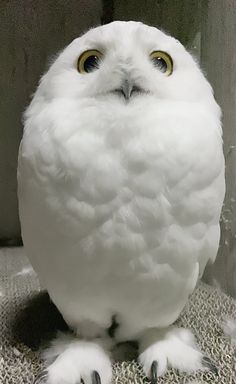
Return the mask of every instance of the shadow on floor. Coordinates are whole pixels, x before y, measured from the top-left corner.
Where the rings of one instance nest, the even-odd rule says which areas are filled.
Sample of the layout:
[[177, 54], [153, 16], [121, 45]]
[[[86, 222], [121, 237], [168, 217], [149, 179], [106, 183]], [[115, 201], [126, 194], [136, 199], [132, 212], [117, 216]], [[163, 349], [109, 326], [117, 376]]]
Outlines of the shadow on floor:
[[[56, 335], [57, 331], [66, 332], [71, 332], [68, 326], [57, 308], [50, 299], [49, 294], [45, 291], [43, 291], [34, 296], [33, 298], [29, 299], [22, 303], [22, 308], [13, 322], [12, 326], [14, 337], [17, 341], [26, 345], [32, 350], [36, 351], [43, 345], [47, 345]], [[115, 361], [133, 360], [137, 357], [138, 345], [135, 341], [117, 344], [112, 352], [113, 357]], [[107, 333], [112, 337], [113, 331], [118, 326], [114, 321]]]
[[52, 339], [55, 335], [57, 331], [69, 331], [68, 327], [60, 313], [56, 307], [52, 302], [47, 292], [44, 291], [39, 293], [31, 299], [27, 300], [23, 303], [23, 308], [19, 312], [12, 325], [13, 332], [15, 337], [18, 341], [23, 343], [33, 350], [38, 350], [40, 345]]

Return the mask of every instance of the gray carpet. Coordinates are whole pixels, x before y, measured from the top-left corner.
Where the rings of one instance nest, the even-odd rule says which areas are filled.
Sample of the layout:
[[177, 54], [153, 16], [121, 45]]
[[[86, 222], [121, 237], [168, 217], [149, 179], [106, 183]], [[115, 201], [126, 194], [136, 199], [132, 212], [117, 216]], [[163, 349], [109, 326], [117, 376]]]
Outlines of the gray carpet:
[[[50, 301], [46, 292], [40, 291], [39, 283], [37, 277], [31, 268], [24, 254], [23, 248], [2, 248], [0, 252], [0, 384], [32, 384], [35, 377], [43, 367], [39, 352], [40, 343], [45, 343], [52, 338], [57, 329], [66, 330], [66, 325], [55, 307]], [[201, 283], [191, 298], [178, 322], [179, 325], [192, 329], [197, 338], [202, 350], [215, 364], [218, 370], [218, 375], [208, 372], [199, 372], [194, 375], [179, 375], [177, 371], [171, 370], [162, 378], [158, 379], [158, 384], [177, 384], [197, 383], [236, 384], [236, 350], [224, 334], [222, 330], [222, 323], [227, 316], [236, 320], [236, 302], [217, 289]], [[133, 383], [140, 384], [148, 381], [144, 376], [141, 368], [134, 360], [114, 364], [114, 382], [118, 384], [128, 384]]]

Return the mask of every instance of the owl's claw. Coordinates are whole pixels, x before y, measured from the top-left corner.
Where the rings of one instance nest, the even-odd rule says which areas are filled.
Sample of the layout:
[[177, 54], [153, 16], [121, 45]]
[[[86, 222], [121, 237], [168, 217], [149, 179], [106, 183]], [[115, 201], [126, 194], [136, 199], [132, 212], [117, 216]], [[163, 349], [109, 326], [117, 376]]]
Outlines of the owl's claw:
[[157, 378], [158, 378], [157, 374], [158, 364], [156, 360], [155, 359], [152, 363], [151, 367], [151, 371], [150, 376], [151, 384], [157, 384]]
[[43, 371], [39, 373], [39, 374], [34, 381], [33, 384], [42, 384], [46, 383], [46, 380], [48, 376], [48, 372], [47, 370], [43, 370]]
[[101, 384], [101, 379], [99, 373], [95, 370], [94, 372], [93, 370], [92, 377], [92, 384]]
[[207, 368], [213, 373], [216, 375], [218, 375], [218, 371], [216, 367], [210, 359], [211, 358], [206, 357], [205, 355], [202, 360], [202, 362], [203, 366]]
[[[43, 370], [36, 378], [33, 383], [34, 384], [42, 384], [46, 383], [47, 377], [48, 379], [48, 374], [47, 370]], [[97, 371], [93, 371], [92, 376], [92, 384], [101, 384], [101, 379], [99, 373]], [[82, 379], [80, 380], [81, 384], [84, 384], [84, 380]]]

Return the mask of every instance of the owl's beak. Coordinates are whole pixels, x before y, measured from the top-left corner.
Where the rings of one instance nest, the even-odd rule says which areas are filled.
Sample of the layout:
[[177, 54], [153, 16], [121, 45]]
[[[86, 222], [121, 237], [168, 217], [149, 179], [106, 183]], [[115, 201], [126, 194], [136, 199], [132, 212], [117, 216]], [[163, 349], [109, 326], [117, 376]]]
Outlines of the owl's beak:
[[120, 88], [119, 89], [115, 89], [113, 92], [120, 94], [127, 100], [129, 100], [132, 95], [132, 94], [137, 93], [144, 93], [144, 90], [137, 86], [133, 83], [126, 79], [124, 79], [122, 83]]
[[131, 95], [133, 88], [133, 84], [132, 84], [126, 79], [125, 79], [122, 84], [121, 88], [121, 92], [122, 92], [125, 98], [125, 99], [129, 99]]

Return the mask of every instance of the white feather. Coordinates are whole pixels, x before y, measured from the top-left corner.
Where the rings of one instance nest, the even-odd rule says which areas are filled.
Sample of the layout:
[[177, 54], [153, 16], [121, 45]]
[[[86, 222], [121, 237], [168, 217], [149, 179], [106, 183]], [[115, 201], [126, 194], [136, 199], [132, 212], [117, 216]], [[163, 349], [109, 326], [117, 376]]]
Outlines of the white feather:
[[222, 327], [225, 334], [231, 341], [232, 344], [236, 346], [236, 320], [231, 318], [226, 318], [223, 323]]
[[[219, 220], [225, 189], [220, 110], [213, 97], [212, 89], [193, 58], [177, 40], [154, 28], [135, 22], [116, 22], [92, 30], [72, 42], [59, 56], [44, 76], [25, 115], [25, 128], [19, 154], [19, 203], [23, 240], [30, 260], [68, 324], [76, 330], [81, 321], [88, 319], [103, 327], [111, 325], [111, 315], [116, 314], [120, 323], [119, 340], [135, 337], [149, 327], [167, 327], [176, 320], [209, 260], [214, 261], [219, 243]], [[76, 63], [82, 51], [95, 48], [103, 52], [103, 60], [98, 70], [88, 74], [78, 74]], [[173, 75], [167, 77], [152, 65], [148, 55], [154, 50], [166, 51], [172, 57], [174, 65]], [[135, 95], [127, 101], [112, 91], [120, 87], [124, 77], [147, 92]]]

